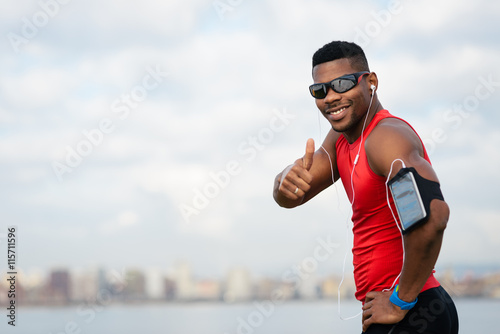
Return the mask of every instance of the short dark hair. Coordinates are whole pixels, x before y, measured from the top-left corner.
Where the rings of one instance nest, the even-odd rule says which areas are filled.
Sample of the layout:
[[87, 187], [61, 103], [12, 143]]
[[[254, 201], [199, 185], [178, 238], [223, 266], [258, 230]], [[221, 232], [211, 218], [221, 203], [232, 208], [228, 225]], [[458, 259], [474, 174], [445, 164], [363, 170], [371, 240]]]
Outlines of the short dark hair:
[[326, 44], [315, 52], [312, 59], [312, 64], [313, 68], [317, 65], [327, 62], [339, 59], [347, 58], [350, 62], [352, 67], [358, 71], [369, 71], [368, 63], [364, 52], [361, 47], [356, 44], [351, 42], [339, 41], [333, 41], [327, 44]]

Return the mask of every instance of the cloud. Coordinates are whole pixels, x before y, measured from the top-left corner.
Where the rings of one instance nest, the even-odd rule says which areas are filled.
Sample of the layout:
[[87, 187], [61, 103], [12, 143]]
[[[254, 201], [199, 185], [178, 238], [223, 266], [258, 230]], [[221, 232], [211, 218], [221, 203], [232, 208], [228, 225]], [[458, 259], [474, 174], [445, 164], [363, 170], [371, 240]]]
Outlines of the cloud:
[[13, 73], [10, 75], [3, 76], [0, 83], [0, 87], [3, 92], [4, 97], [7, 103], [12, 106], [23, 109], [28, 108], [43, 107], [52, 104], [57, 101], [62, 99], [70, 90], [74, 82], [71, 74], [61, 69], [53, 68], [36, 68], [20, 73]]
[[118, 233], [125, 229], [127, 229], [139, 223], [140, 218], [136, 212], [132, 211], [124, 211], [112, 220], [103, 224], [99, 228], [99, 232], [106, 235], [110, 235]]

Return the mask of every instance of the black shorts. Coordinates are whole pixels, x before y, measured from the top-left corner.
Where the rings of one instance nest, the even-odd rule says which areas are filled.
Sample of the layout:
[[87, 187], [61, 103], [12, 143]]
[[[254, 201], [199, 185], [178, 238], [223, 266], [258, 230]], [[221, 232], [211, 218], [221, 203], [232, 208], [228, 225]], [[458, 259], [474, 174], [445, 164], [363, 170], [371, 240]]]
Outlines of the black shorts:
[[457, 334], [459, 325], [457, 311], [453, 301], [447, 292], [441, 286], [424, 291], [419, 294], [417, 303], [406, 315], [404, 319], [396, 324], [390, 325], [372, 324], [364, 334], [420, 334], [424, 333], [447, 334]]

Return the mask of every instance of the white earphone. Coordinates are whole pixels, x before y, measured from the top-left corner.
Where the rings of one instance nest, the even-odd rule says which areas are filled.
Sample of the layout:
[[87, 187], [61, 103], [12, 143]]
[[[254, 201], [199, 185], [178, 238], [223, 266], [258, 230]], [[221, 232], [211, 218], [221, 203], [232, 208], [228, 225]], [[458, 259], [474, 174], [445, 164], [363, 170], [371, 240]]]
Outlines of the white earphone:
[[375, 91], [376, 90], [376, 86], [372, 84], [370, 88], [371, 88], [372, 91]]

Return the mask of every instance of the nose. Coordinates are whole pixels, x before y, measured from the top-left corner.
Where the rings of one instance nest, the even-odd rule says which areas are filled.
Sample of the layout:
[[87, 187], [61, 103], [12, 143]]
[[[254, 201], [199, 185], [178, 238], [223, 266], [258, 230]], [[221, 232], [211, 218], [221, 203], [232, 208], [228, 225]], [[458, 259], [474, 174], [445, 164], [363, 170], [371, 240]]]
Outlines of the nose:
[[336, 92], [330, 87], [329, 86], [326, 97], [324, 99], [324, 103], [329, 104], [330, 104], [333, 102], [341, 99], [341, 94], [340, 94]]

